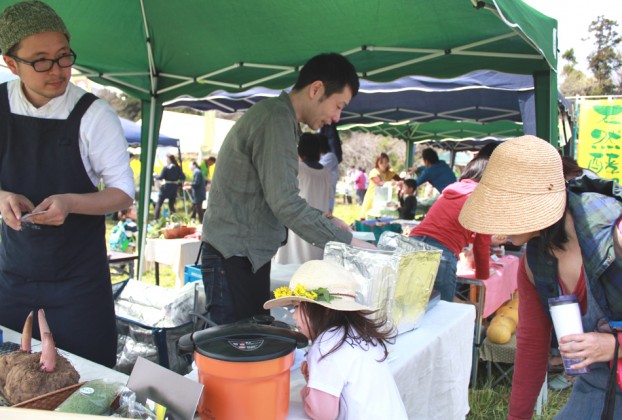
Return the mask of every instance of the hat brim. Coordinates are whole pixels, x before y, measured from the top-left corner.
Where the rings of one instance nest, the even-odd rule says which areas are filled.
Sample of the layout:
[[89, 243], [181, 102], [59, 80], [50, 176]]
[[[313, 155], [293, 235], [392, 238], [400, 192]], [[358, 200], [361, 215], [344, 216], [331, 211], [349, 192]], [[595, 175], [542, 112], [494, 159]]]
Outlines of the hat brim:
[[299, 302], [306, 302], [320, 305], [333, 310], [342, 311], [374, 311], [375, 309], [369, 307], [361, 304], [351, 299], [336, 297], [330, 302], [313, 300], [311, 299], [299, 296], [286, 296], [288, 297], [275, 298], [264, 303], [264, 309], [269, 309], [277, 307], [289, 306]]
[[539, 231], [552, 225], [562, 218], [566, 205], [566, 190], [536, 194], [532, 191], [521, 192], [505, 190], [490, 187], [484, 183], [480, 182], [465, 203], [459, 217], [459, 222], [467, 229], [476, 233], [489, 234], [500, 234], [513, 235]]

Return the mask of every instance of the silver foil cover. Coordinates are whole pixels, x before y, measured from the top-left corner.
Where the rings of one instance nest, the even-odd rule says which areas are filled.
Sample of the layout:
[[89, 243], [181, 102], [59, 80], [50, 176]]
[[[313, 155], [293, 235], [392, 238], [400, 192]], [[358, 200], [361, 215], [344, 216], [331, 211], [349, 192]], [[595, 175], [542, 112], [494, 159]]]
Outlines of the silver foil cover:
[[373, 317], [386, 317], [392, 327], [405, 330], [416, 326], [419, 319], [425, 312], [436, 276], [442, 253], [439, 249], [406, 237], [394, 232], [386, 231], [380, 237], [377, 250], [370, 250], [330, 241], [324, 249], [324, 259], [338, 263], [354, 274], [358, 282], [357, 301], [378, 310]]

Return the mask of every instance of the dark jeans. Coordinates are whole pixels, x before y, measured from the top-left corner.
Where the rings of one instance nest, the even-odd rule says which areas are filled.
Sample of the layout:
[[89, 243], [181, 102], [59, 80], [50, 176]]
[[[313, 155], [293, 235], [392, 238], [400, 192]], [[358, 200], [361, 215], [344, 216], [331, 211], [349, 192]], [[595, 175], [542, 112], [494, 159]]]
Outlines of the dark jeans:
[[202, 274], [206, 297], [207, 309], [210, 320], [219, 325], [226, 324], [251, 317], [258, 314], [269, 314], [268, 310], [263, 309], [263, 304], [270, 299], [270, 272], [271, 262], [267, 263], [256, 272], [252, 273], [252, 266], [248, 258], [235, 256], [226, 259], [210, 244], [203, 242], [201, 251], [202, 269]]
[[453, 302], [456, 290], [457, 276], [457, 266], [458, 260], [455, 254], [444, 245], [431, 237], [421, 236], [413, 236], [412, 238], [438, 248], [442, 251], [442, 256], [433, 288], [437, 290], [441, 293], [441, 299], [446, 301]]
[[203, 219], [204, 211], [202, 207], [202, 203], [192, 203], [190, 218], [195, 218], [200, 221], [204, 220]]
[[161, 186], [161, 188], [156, 205], [155, 204], [154, 216], [156, 220], [160, 218], [160, 212], [164, 201], [168, 199], [168, 203], [170, 214], [171, 216], [175, 211], [175, 203], [177, 195], [177, 184], [171, 183], [166, 183]]
[[362, 205], [366, 191], [368, 190], [364, 189], [357, 189], [356, 192], [357, 200], [359, 205]]

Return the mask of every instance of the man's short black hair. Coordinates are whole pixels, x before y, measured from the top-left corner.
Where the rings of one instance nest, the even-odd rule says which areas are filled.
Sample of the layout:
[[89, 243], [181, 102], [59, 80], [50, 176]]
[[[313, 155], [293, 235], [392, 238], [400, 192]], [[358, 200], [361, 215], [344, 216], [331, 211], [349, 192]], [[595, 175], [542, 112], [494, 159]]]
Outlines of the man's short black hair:
[[353, 65], [342, 55], [335, 53], [326, 53], [315, 56], [308, 61], [300, 71], [297, 81], [293, 88], [294, 91], [299, 90], [318, 80], [324, 84], [325, 92], [325, 96], [328, 97], [335, 93], [341, 93], [347, 85], [351, 88], [353, 98], [358, 93], [359, 87], [359, 78]]
[[434, 149], [430, 148], [427, 148], [422, 151], [422, 159], [429, 162], [430, 164], [434, 164], [438, 162], [439, 158], [437, 153]]

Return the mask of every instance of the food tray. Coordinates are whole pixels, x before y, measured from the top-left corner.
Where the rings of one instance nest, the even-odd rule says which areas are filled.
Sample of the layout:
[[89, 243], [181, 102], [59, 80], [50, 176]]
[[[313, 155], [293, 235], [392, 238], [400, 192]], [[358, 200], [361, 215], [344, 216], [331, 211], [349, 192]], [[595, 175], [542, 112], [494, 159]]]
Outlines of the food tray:
[[75, 391], [85, 382], [81, 382], [76, 384], [33, 398], [14, 405], [11, 407], [17, 407], [33, 409], [48, 410], [50, 411], [55, 409], [71, 395]]

